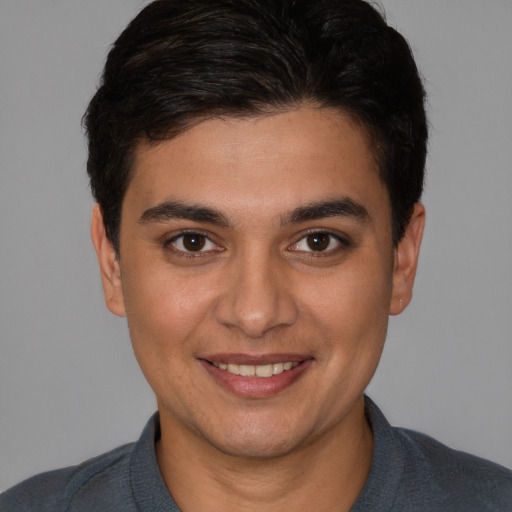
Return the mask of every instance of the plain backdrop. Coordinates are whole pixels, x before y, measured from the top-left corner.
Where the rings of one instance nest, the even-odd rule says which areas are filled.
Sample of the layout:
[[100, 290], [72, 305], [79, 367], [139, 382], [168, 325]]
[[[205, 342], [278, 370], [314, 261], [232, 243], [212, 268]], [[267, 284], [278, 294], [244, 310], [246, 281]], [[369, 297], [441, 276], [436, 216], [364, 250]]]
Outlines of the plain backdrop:
[[[86, 151], [79, 121], [96, 86], [109, 45], [145, 2], [135, 0], [0, 0], [0, 490], [42, 470], [73, 464], [136, 438], [155, 408], [155, 401], [134, 360], [124, 319], [111, 316], [104, 307], [100, 281], [89, 235], [91, 200], [85, 171]], [[368, 391], [394, 424], [419, 429], [452, 446], [512, 466], [512, 198], [512, 1], [504, 0], [383, 0], [389, 22], [407, 36], [425, 78], [428, 93], [431, 136], [425, 201], [428, 217], [414, 300], [404, 314], [392, 319], [382, 362]]]

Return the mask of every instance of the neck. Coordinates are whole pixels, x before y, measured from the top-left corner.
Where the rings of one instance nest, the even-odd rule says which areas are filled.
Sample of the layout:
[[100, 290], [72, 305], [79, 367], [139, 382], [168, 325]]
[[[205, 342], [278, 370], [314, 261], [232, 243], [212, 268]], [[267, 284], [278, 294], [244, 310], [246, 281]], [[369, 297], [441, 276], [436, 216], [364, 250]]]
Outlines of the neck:
[[297, 512], [313, 510], [318, 512], [349, 511], [362, 489], [369, 474], [373, 449], [373, 435], [364, 415], [364, 405], [362, 397], [350, 415], [322, 435], [285, 455], [271, 458], [250, 459], [231, 456], [218, 450], [205, 440], [181, 428], [160, 410], [162, 436], [157, 445], [157, 458], [164, 481], [181, 510], [185, 512], [203, 510], [228, 512], [242, 510], [249, 512], [264, 510], [268, 512], [287, 510]]

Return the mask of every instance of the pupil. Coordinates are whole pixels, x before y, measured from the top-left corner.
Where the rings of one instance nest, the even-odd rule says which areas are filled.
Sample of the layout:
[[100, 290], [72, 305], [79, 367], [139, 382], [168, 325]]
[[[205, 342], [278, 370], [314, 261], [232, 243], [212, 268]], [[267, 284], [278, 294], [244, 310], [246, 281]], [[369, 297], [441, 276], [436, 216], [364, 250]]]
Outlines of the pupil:
[[204, 247], [205, 243], [205, 238], [203, 235], [193, 234], [185, 235], [183, 239], [183, 244], [186, 249], [190, 251], [199, 251]]
[[323, 251], [328, 247], [330, 239], [329, 235], [325, 233], [316, 233], [308, 236], [307, 239], [308, 246], [315, 251]]

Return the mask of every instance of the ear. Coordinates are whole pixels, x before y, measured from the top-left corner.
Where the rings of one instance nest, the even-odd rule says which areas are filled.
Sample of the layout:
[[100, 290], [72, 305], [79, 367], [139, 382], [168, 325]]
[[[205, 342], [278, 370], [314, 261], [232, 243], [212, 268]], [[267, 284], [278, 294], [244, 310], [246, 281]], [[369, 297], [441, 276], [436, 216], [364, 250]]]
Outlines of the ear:
[[120, 316], [125, 316], [125, 311], [119, 262], [114, 248], [107, 236], [104, 225], [102, 212], [98, 204], [95, 204], [92, 214], [91, 229], [91, 235], [97, 256], [99, 264], [103, 287], [105, 300], [107, 308], [114, 314]]
[[403, 237], [398, 244], [395, 250], [393, 276], [393, 287], [390, 308], [390, 314], [395, 315], [399, 314], [405, 309], [412, 299], [412, 293], [419, 255], [425, 222], [425, 207], [420, 203], [416, 203], [410, 220]]

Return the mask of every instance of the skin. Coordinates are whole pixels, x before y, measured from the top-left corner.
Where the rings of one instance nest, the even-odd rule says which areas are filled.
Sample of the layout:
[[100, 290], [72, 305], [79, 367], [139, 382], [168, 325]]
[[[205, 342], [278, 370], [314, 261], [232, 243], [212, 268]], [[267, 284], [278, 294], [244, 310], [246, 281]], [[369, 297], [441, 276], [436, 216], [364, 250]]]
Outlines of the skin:
[[[373, 439], [364, 415], [363, 394], [377, 367], [385, 339], [389, 314], [400, 314], [411, 298], [424, 222], [424, 206], [417, 204], [403, 239], [393, 248], [391, 237], [391, 215], [388, 192], [382, 183], [364, 130], [338, 111], [303, 107], [294, 111], [252, 118], [206, 120], [173, 139], [155, 144], [142, 143], [136, 153], [133, 176], [122, 205], [119, 259], [106, 236], [99, 207], [93, 212], [92, 235], [100, 264], [107, 306], [115, 314], [127, 317], [135, 355], [157, 398], [163, 436], [157, 445], [157, 457], [164, 480], [182, 510], [295, 510], [348, 510], [362, 490], [370, 469]], [[273, 388], [261, 379], [238, 377], [226, 383], [209, 361], [229, 358], [259, 361], [293, 357], [301, 361], [292, 380]], [[335, 215], [293, 216], [308, 206], [342, 201], [361, 207], [357, 214], [337, 211]], [[219, 213], [221, 219], [175, 218], [177, 203], [186, 217], [199, 205]], [[313, 244], [312, 232], [328, 245]], [[199, 240], [200, 250], [186, 250]], [[171, 201], [173, 208], [161, 207]]]

